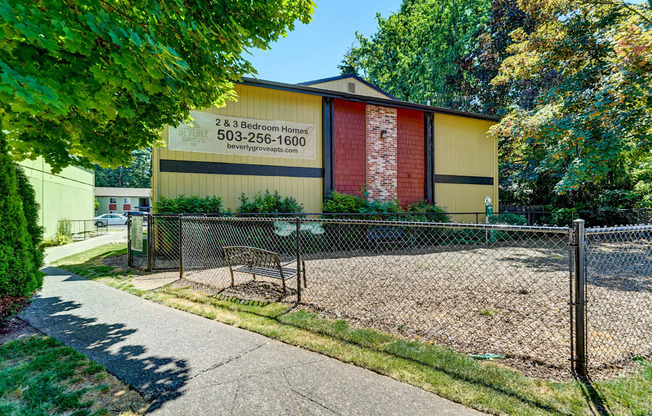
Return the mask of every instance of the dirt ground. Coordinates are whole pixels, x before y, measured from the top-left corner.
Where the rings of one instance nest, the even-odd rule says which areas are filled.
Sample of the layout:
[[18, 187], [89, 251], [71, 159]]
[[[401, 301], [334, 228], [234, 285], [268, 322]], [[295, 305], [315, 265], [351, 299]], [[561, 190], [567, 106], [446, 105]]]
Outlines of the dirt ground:
[[[414, 254], [392, 253], [373, 255], [366, 253], [329, 253], [329, 258], [306, 258], [307, 289], [302, 289], [302, 306], [328, 317], [346, 320], [354, 324], [388, 331], [408, 337], [450, 346], [461, 352], [473, 354], [493, 353], [506, 356], [506, 363], [532, 374], [559, 379], [568, 374], [570, 353], [570, 263], [568, 247], [564, 244], [520, 245], [455, 249], [445, 248], [418, 251]], [[633, 356], [649, 357], [652, 352], [652, 265], [652, 254], [644, 249], [637, 254], [627, 253], [637, 258], [623, 258], [623, 246], [611, 247], [601, 245], [592, 248], [602, 251], [601, 260], [610, 259], [611, 265], [594, 262], [587, 290], [589, 302], [588, 313], [589, 366], [594, 372], [613, 373], [631, 367]], [[258, 278], [254, 283], [251, 275], [236, 273], [236, 287], [230, 287], [230, 274], [227, 266], [186, 272], [186, 281], [199, 284], [219, 294], [249, 299], [296, 301], [296, 279], [289, 281], [290, 290], [284, 296], [277, 281]], [[640, 266], [628, 269], [628, 278], [637, 282], [636, 286], [623, 287], [622, 265], [632, 262]]]

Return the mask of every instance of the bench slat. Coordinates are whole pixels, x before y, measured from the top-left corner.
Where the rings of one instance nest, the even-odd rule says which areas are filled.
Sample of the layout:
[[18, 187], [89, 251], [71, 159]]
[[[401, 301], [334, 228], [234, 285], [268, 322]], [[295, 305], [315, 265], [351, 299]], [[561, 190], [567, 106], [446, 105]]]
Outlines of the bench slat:
[[[253, 274], [267, 277], [281, 279], [281, 275], [278, 269], [274, 269], [257, 267], [249, 267], [245, 265], [240, 267], [234, 268], [233, 269], [234, 272], [240, 272]], [[297, 271], [296, 268], [282, 268], [283, 272], [283, 276], [285, 280], [289, 279], [297, 275]]]

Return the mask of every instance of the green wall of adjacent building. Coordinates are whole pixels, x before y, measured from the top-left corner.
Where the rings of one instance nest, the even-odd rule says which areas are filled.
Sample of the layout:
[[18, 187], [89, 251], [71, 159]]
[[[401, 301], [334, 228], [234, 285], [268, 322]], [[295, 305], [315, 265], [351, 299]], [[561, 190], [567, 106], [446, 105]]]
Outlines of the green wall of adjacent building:
[[77, 220], [88, 220], [94, 218], [94, 171], [76, 167], [69, 167], [56, 174], [52, 173], [50, 167], [41, 157], [35, 160], [28, 160], [19, 162], [35, 190], [37, 202], [40, 206], [39, 211], [39, 224], [44, 227], [44, 237], [56, 235], [58, 221], [62, 219]]

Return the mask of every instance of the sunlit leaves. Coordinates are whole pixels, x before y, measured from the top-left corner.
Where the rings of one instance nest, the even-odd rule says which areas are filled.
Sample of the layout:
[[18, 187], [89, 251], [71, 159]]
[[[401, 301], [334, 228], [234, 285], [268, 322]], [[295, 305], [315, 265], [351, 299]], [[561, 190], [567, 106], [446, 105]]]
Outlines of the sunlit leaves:
[[182, 0], [8, 0], [0, 3], [0, 93], [0, 118], [13, 156], [18, 159], [43, 156], [56, 170], [69, 164], [115, 166], [129, 163], [132, 150], [157, 143], [160, 129], [166, 124], [176, 125], [187, 117], [191, 108], [225, 104], [226, 100], [234, 98], [233, 85], [244, 73], [256, 72], [242, 55], [250, 48], [264, 48], [293, 28], [296, 21], [309, 22], [314, 5], [310, 0], [230, 1], [218, 0], [200, 0], [189, 2]]
[[588, 186], [612, 187], [637, 177], [632, 172], [642, 169], [652, 150], [652, 15], [647, 5], [635, 5], [618, 2], [568, 1], [541, 0], [536, 2], [520, 1], [521, 6], [529, 13], [544, 13], [540, 25], [530, 34], [513, 32], [514, 43], [509, 50], [514, 54], [504, 61], [499, 75], [492, 81], [496, 84], [515, 81], [535, 81], [551, 71], [558, 74], [556, 83], [540, 93], [533, 109], [516, 108], [493, 130], [495, 134], [523, 144], [519, 150], [523, 158], [537, 158], [538, 172], [558, 177], [555, 190], [561, 193], [579, 191]]

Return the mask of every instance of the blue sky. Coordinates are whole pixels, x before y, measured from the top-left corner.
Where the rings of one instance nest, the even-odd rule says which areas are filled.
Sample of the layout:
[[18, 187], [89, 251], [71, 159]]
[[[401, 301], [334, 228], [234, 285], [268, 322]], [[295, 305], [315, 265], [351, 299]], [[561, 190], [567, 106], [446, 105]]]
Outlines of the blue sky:
[[305, 25], [298, 23], [297, 27], [284, 38], [272, 44], [270, 49], [265, 51], [253, 50], [253, 56], [246, 56], [258, 72], [257, 78], [268, 80], [291, 83], [295, 83], [339, 75], [337, 67], [346, 51], [355, 40], [356, 30], [368, 37], [376, 32], [376, 12], [386, 17], [399, 9], [402, 0], [313, 0], [316, 6], [311, 23]]

